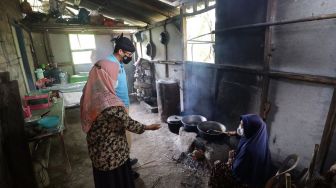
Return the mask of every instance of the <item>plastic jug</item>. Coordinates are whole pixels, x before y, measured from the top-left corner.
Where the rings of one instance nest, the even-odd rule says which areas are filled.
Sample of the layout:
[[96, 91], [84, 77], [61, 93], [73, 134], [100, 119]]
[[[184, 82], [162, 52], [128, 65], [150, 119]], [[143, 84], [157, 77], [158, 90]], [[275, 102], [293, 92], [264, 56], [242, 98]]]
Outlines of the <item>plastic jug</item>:
[[59, 75], [61, 84], [64, 84], [62, 85], [67, 84], [67, 73], [62, 72], [61, 71]]
[[38, 70], [37, 68], [35, 72], [36, 74], [37, 80], [39, 80], [43, 78], [44, 78], [44, 76], [43, 72], [44, 72], [40, 67]]

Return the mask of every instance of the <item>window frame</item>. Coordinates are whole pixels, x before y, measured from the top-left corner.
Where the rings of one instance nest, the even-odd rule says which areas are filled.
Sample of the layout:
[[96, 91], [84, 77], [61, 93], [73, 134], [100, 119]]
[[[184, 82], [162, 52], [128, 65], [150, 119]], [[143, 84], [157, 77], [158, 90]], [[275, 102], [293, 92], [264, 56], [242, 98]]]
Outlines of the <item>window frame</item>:
[[[83, 63], [76, 63], [75, 59], [74, 58], [74, 53], [77, 52], [91, 52], [91, 56], [93, 54], [96, 49], [96, 41], [95, 34], [90, 34], [74, 33], [69, 33], [68, 36], [70, 48], [70, 51], [72, 59], [73, 64], [76, 65], [90, 64], [92, 63], [91, 60], [87, 62]], [[85, 48], [73, 49], [72, 43], [70, 37], [71, 39], [71, 35], [77, 35], [77, 37], [80, 35], [92, 35], [93, 37], [94, 47], [90, 48]], [[79, 37], [78, 40], [80, 40]], [[80, 42], [79, 43], [80, 45]]]
[[[210, 49], [212, 44], [213, 47], [215, 44], [215, 38], [213, 37], [212, 36], [210, 41], [195, 39], [195, 41], [188, 39], [187, 18], [192, 16], [196, 16], [213, 10], [216, 11], [216, 5], [215, 1], [210, 5], [209, 0], [204, 0], [206, 1], [201, 1], [204, 5], [204, 9], [199, 9], [198, 6], [200, 2], [194, 3], [190, 3], [184, 4], [181, 8], [181, 12], [183, 20], [182, 26], [183, 24], [184, 40], [184, 53], [183, 51], [184, 56], [183, 56], [185, 61], [195, 61], [193, 56], [193, 52], [190, 53], [190, 49], [188, 48], [195, 48], [195, 46], [200, 45], [209, 45]], [[211, 60], [212, 61], [197, 61], [195, 62], [213, 63], [214, 65], [215, 61], [215, 49], [213, 48], [209, 53], [209, 55], [213, 54]], [[214, 27], [212, 30], [215, 30], [215, 24]], [[192, 12], [190, 12], [190, 9], [192, 9]]]

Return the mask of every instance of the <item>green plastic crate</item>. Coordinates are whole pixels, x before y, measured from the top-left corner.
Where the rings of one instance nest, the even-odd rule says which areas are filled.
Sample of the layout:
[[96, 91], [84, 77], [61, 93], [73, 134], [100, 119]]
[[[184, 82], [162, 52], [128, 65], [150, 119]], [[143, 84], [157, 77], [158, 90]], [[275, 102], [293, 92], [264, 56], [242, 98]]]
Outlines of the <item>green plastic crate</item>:
[[73, 75], [70, 77], [70, 81], [69, 79], [70, 83], [72, 83], [80, 82], [87, 81], [88, 80], [88, 76], [84, 75]]

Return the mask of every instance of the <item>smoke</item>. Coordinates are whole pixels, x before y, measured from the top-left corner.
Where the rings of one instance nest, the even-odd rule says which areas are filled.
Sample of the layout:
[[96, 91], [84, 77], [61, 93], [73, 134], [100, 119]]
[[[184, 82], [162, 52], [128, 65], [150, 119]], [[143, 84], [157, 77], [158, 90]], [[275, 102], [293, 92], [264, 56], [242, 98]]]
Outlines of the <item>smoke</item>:
[[209, 120], [217, 121], [222, 123], [230, 130], [236, 129], [240, 119], [240, 115], [248, 113], [259, 113], [260, 100], [261, 90], [259, 86], [260, 85], [260, 80], [257, 76], [234, 72], [230, 72], [219, 69], [212, 65], [205, 65], [193, 63], [187, 63], [185, 69], [186, 79], [184, 84], [185, 100], [185, 114], [190, 114], [203, 115]]
[[208, 119], [212, 119], [214, 110], [216, 78], [215, 69], [199, 64], [193, 63], [186, 63], [185, 68], [184, 92], [185, 99], [185, 105], [184, 103], [185, 110], [185, 114], [192, 114], [205, 116]]

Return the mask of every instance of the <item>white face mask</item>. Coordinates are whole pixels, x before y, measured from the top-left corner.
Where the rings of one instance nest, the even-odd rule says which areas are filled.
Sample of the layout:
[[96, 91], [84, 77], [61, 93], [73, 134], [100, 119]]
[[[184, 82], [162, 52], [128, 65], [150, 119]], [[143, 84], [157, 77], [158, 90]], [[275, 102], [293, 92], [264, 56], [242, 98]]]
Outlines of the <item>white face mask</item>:
[[244, 136], [244, 130], [240, 125], [237, 129], [237, 134], [240, 136]]

